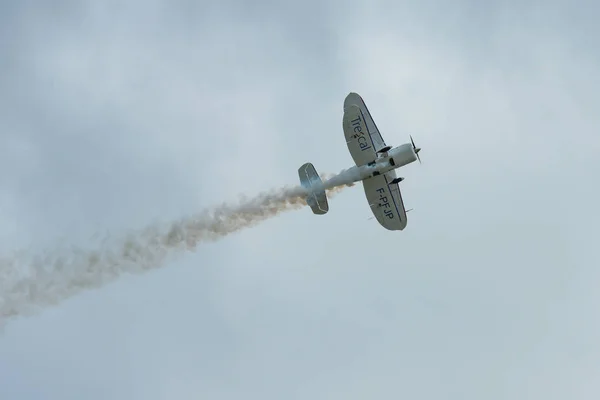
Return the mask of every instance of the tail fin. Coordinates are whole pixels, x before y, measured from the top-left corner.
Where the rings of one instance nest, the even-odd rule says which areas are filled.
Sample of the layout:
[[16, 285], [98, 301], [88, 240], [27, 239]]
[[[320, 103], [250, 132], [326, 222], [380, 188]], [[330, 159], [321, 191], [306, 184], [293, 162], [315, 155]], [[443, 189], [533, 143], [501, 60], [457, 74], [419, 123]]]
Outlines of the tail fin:
[[311, 191], [306, 198], [307, 203], [311, 208], [314, 214], [322, 215], [327, 213], [329, 209], [327, 198], [325, 191], [322, 187], [322, 181], [315, 168], [311, 163], [306, 163], [299, 168], [298, 172], [301, 184], [305, 188]]

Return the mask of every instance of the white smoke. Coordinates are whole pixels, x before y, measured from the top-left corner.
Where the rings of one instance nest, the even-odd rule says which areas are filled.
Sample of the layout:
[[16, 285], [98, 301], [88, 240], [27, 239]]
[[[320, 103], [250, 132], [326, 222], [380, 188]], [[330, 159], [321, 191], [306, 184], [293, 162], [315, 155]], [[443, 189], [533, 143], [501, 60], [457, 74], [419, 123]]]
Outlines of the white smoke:
[[[11, 317], [32, 315], [50, 306], [58, 304], [84, 290], [101, 287], [125, 274], [145, 272], [165, 265], [168, 257], [182, 250], [192, 250], [204, 242], [217, 240], [227, 235], [256, 225], [283, 212], [306, 207], [305, 197], [307, 192], [303, 187], [287, 187], [260, 194], [253, 198], [242, 198], [237, 205], [224, 204], [162, 227], [152, 226], [132, 234], [112, 246], [104, 242], [97, 251], [84, 251], [73, 249], [66, 251], [57, 250], [31, 257], [25, 252], [0, 260], [0, 326]], [[353, 186], [355, 177], [346, 170], [339, 174], [323, 176], [329, 198], [348, 186]]]

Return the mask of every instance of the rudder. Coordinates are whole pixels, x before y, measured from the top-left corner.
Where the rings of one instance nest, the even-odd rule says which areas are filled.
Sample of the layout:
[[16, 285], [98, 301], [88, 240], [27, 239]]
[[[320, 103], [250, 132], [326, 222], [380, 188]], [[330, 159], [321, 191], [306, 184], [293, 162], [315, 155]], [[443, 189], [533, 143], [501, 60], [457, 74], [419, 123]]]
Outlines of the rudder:
[[311, 208], [314, 214], [321, 215], [326, 214], [329, 210], [327, 198], [325, 190], [322, 187], [322, 181], [315, 168], [312, 163], [304, 163], [298, 170], [301, 185], [305, 188], [311, 191], [306, 198], [307, 203]]

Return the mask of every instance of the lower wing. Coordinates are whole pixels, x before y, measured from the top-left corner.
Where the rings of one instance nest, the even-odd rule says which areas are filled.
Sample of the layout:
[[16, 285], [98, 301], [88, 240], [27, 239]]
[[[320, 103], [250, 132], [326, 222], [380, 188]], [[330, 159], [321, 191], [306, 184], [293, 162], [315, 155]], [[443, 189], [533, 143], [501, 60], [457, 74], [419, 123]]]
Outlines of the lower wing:
[[387, 147], [363, 99], [356, 93], [349, 93], [345, 99], [344, 104], [343, 129], [350, 154], [358, 167], [376, 159], [378, 150]]
[[354, 105], [350, 105], [345, 109], [343, 117], [343, 129], [349, 152], [354, 161], [357, 166], [361, 166], [369, 163], [373, 161], [377, 158], [377, 149], [368, 131], [363, 114], [358, 106]]
[[403, 230], [407, 225], [407, 217], [400, 190], [398, 183], [392, 183], [396, 178], [396, 171], [393, 170], [385, 174], [376, 176], [362, 181], [367, 200], [375, 217], [382, 226], [389, 230]]

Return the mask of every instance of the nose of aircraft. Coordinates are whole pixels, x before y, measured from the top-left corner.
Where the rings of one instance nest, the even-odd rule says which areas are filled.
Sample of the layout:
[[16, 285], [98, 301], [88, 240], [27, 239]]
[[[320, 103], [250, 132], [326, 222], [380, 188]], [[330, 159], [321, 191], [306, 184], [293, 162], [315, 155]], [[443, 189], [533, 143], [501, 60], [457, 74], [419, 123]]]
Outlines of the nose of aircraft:
[[420, 152], [421, 148], [416, 146], [412, 137], [411, 135], [410, 137], [411, 141], [414, 151], [417, 156], [418, 161], [421, 163], [420, 157], [419, 157], [418, 153]]

